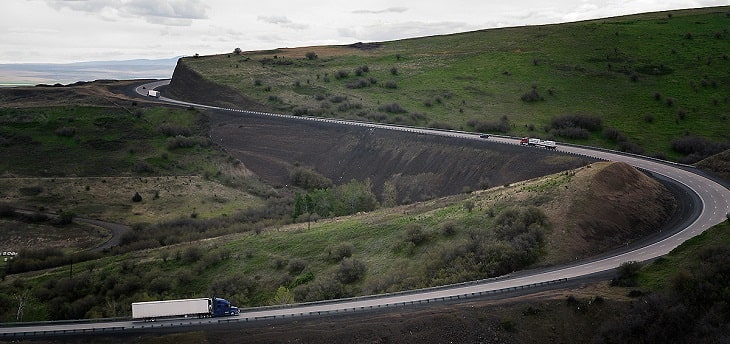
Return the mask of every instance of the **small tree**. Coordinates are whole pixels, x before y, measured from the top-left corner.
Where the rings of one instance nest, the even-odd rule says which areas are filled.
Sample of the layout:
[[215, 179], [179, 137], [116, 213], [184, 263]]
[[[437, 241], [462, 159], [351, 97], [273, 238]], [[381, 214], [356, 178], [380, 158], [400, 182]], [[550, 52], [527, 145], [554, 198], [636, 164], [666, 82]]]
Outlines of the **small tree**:
[[142, 196], [137, 192], [134, 193], [136, 194], [132, 197], [132, 201], [135, 202], [141, 202], [142, 200]]
[[271, 299], [270, 303], [272, 306], [279, 305], [285, 305], [294, 303], [294, 299], [293, 295], [289, 289], [281, 285], [277, 290], [275, 296]]
[[312, 52], [307, 52], [306, 55], [305, 55], [308, 60], [314, 60], [318, 58], [317, 54], [315, 52], [311, 51]]
[[237, 47], [237, 48], [234, 49], [233, 53], [237, 55], [240, 55], [242, 51], [241, 49]]

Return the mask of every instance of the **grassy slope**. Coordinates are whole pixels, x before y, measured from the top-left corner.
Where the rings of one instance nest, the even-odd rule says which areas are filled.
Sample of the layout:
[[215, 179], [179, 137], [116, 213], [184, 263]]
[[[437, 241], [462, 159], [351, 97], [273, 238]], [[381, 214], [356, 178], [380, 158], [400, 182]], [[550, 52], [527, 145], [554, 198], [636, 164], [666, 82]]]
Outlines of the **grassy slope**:
[[[242, 306], [267, 305], [280, 285], [291, 287], [298, 302], [317, 296], [316, 286], [328, 286], [328, 280], [336, 276], [339, 266], [338, 262], [328, 258], [328, 251], [341, 243], [352, 243], [354, 258], [366, 264], [368, 270], [362, 280], [345, 285], [339, 296], [398, 290], [403, 287], [422, 287], [484, 277], [458, 269], [459, 256], [445, 266], [439, 265], [442, 257], [475, 236], [495, 237], [494, 222], [506, 208], [542, 204], [551, 224], [547, 236], [545, 250], [550, 253], [537, 264], [554, 263], [573, 259], [576, 245], [585, 248], [582, 228], [566, 227], [559, 219], [567, 215], [562, 211], [575, 209], [573, 190], [581, 190], [591, 185], [600, 185], [612, 179], [601, 180], [601, 171], [610, 171], [613, 164], [599, 163], [572, 173], [563, 173], [465, 195], [454, 196], [411, 205], [379, 210], [366, 214], [319, 221], [309, 228], [306, 223], [270, 228], [258, 234], [252, 232], [230, 235], [204, 241], [130, 253], [77, 264], [75, 270], [85, 272], [78, 277], [81, 290], [97, 290], [113, 275], [119, 290], [144, 280], [145, 286], [128, 295], [122, 294], [115, 299], [121, 307], [115, 311], [101, 305], [85, 316], [110, 316], [127, 314], [126, 305], [132, 301], [225, 293], [226, 297]], [[42, 272], [7, 276], [7, 285], [41, 291], [49, 287], [47, 280], [68, 275], [68, 267], [63, 267]], [[423, 243], [412, 247], [408, 245], [407, 227], [414, 224], [420, 226], [427, 238]], [[448, 236], [441, 233], [441, 224], [448, 221], [454, 222], [455, 234]], [[292, 272], [288, 265], [297, 260], [304, 262], [305, 270]], [[651, 184], [634, 185], [645, 194], [651, 194]], [[578, 201], [591, 203], [600, 208], [600, 200], [590, 197]], [[468, 211], [464, 206], [468, 201], [474, 205], [473, 211]], [[566, 239], [564, 230], [570, 230], [572, 235]], [[297, 280], [304, 282], [302, 287], [296, 288]], [[593, 245], [612, 245], [610, 241]], [[201, 250], [194, 259], [194, 250]], [[615, 236], [607, 234], [609, 241]], [[628, 202], [623, 207], [633, 207]]]
[[[207, 127], [201, 113], [185, 110], [161, 108], [138, 108], [134, 114], [114, 107], [96, 107], [59, 106], [53, 107], [0, 109], [0, 121], [3, 125], [0, 134], [3, 144], [0, 148], [4, 157], [0, 163], [4, 178], [0, 178], [0, 201], [25, 208], [72, 211], [79, 216], [99, 218], [127, 223], [148, 222], [187, 216], [193, 213], [206, 217], [230, 214], [237, 209], [260, 205], [262, 201], [248, 193], [221, 185], [220, 180], [239, 187], [250, 173], [212, 146], [199, 146], [188, 148], [170, 148], [167, 143], [168, 137], [157, 130], [165, 124], [189, 130], [192, 135], [206, 136]], [[73, 128], [73, 135], [65, 136], [56, 133], [63, 128]], [[137, 191], [143, 196], [142, 202], [135, 203], [130, 200]]]
[[698, 253], [709, 248], [716, 247], [726, 247], [730, 246], [730, 221], [726, 221], [709, 229], [701, 234], [687, 241], [667, 255], [658, 259], [654, 262], [642, 269], [638, 279], [640, 286], [656, 290], [664, 290], [669, 289], [671, 277], [676, 275], [680, 272], [685, 272], [702, 265], [700, 257]]
[[[385, 121], [430, 126], [447, 123], [452, 127], [475, 130], [467, 124], [471, 120], [497, 122], [505, 115], [512, 125], [510, 135], [550, 136], [542, 130], [553, 117], [569, 114], [582, 114], [601, 117], [605, 127], [616, 128], [632, 142], [644, 147], [646, 154], [663, 153], [675, 158], [679, 156], [670, 149], [672, 140], [687, 134], [698, 135], [717, 142], [727, 141], [730, 128], [730, 99], [730, 61], [727, 57], [730, 22], [727, 7], [705, 9], [657, 13], [556, 25], [498, 29], [387, 42], [375, 50], [363, 50], [342, 46], [313, 47], [244, 53], [240, 57], [230, 54], [183, 59], [185, 63], [212, 81], [232, 86], [248, 96], [287, 112], [307, 110], [309, 114], [337, 117], [379, 119], [382, 105], [396, 102], [406, 110], [408, 114], [390, 114]], [[357, 80], [354, 69], [364, 65], [370, 69], [363, 77], [377, 79], [376, 84], [361, 89], [349, 89], [346, 85]], [[616, 148], [617, 144], [594, 132], [591, 138], [580, 143]], [[528, 104], [519, 98], [534, 86], [545, 100]], [[345, 110], [329, 100], [336, 95], [346, 96], [356, 108]], [[334, 76], [339, 71], [347, 71], [349, 76], [340, 80]], [[306, 52], [317, 52], [318, 59], [306, 60]], [[389, 81], [396, 82], [398, 89], [389, 89], [383, 86]], [[668, 97], [674, 100], [672, 107], [665, 104]], [[638, 75], [638, 81], [631, 81], [630, 74]], [[535, 125], [535, 133], [528, 130], [529, 124]], [[654, 93], [661, 94], [661, 100], [654, 100]], [[397, 69], [397, 75], [391, 74], [391, 68]]]

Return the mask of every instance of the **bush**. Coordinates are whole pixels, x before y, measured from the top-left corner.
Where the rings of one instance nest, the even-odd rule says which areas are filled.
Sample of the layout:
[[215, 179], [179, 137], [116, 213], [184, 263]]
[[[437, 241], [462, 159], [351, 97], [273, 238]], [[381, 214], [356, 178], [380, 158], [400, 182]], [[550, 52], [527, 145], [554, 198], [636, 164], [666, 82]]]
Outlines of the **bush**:
[[290, 173], [291, 183], [296, 186], [300, 187], [306, 190], [323, 189], [331, 187], [333, 183], [330, 179], [324, 176], [313, 170], [300, 167], [295, 167]]
[[317, 55], [315, 52], [307, 52], [306, 55], [305, 55], [308, 60], [313, 60], [317, 59], [318, 56]]
[[167, 149], [189, 148], [197, 146], [205, 146], [209, 145], [209, 141], [202, 137], [187, 137], [179, 135], [180, 136], [170, 137], [166, 140], [166, 145]]
[[385, 88], [390, 89], [397, 89], [398, 87], [396, 82], [394, 81], [387, 81], [385, 84]]
[[426, 241], [428, 237], [426, 233], [423, 230], [420, 225], [416, 224], [410, 224], [406, 226], [405, 233], [405, 238], [406, 242], [410, 242], [417, 246], [418, 245]]
[[397, 103], [389, 103], [391, 104], [387, 104], [380, 107], [380, 110], [383, 111], [390, 113], [407, 113], [407, 112], [402, 106]]
[[592, 132], [602, 130], [602, 122], [601, 118], [592, 116], [580, 115], [564, 115], [566, 116], [555, 117], [551, 119], [551, 127], [554, 129], [581, 128]]
[[616, 275], [611, 281], [611, 286], [631, 287], [636, 286], [637, 282], [638, 274], [641, 268], [641, 263], [634, 261], [629, 261], [621, 264], [616, 270]]
[[188, 128], [173, 124], [166, 124], [159, 125], [158, 131], [164, 135], [169, 137], [182, 136], [189, 136], [192, 134], [192, 130]]
[[718, 143], [710, 141], [702, 137], [690, 135], [689, 136], [685, 136], [673, 140], [670, 147], [676, 152], [687, 155], [682, 162], [687, 163], [693, 163], [715, 154], [717, 154], [729, 148], [730, 148], [730, 142]]
[[344, 79], [348, 77], [349, 75], [350, 74], [346, 71], [342, 70], [335, 72], [335, 78], [339, 80], [340, 79]]
[[287, 270], [290, 274], [295, 275], [297, 275], [303, 271], [306, 267], [307, 266], [306, 261], [303, 260], [298, 258], [294, 258], [289, 261], [289, 262], [287, 266]]
[[484, 132], [482, 133], [491, 132], [495, 132], [508, 133], [510, 129], [510, 124], [508, 119], [505, 115], [497, 122], [485, 122], [478, 120], [474, 119], [467, 122], [467, 124], [473, 127], [478, 132]]
[[140, 192], [135, 192], [134, 196], [132, 197], [132, 201], [135, 202], [141, 202], [142, 200], [142, 196], [138, 193]]
[[609, 127], [604, 129], [603, 132], [604, 137], [609, 140], [615, 142], [626, 141], [626, 137], [617, 129]]
[[344, 284], [349, 284], [357, 281], [361, 279], [365, 274], [367, 270], [366, 265], [362, 262], [356, 259], [352, 258], [344, 258], [340, 263], [337, 270], [336, 277], [338, 281]]
[[525, 93], [521, 96], [521, 100], [525, 101], [526, 102], [535, 102], [544, 100], [544, 98], [538, 94], [536, 87], [533, 86], [530, 91], [529, 91]]
[[354, 247], [351, 243], [347, 242], [343, 242], [332, 248], [328, 248], [328, 258], [337, 261], [341, 261], [342, 259], [351, 257], [354, 251]]
[[75, 136], [76, 132], [76, 128], [74, 127], [61, 127], [63, 128], [59, 128], [55, 131], [56, 135], [64, 137], [71, 137]]
[[346, 87], [350, 89], [358, 89], [362, 88], [369, 87], [371, 84], [369, 80], [364, 78], [360, 78], [356, 80], [346, 84]]
[[620, 141], [619, 144], [619, 149], [620, 151], [634, 154], [644, 154], [645, 152], [643, 148], [637, 144], [626, 140], [627, 141]]
[[456, 232], [456, 223], [450, 220], [445, 222], [440, 225], [440, 232], [445, 236], [450, 236], [455, 234]]

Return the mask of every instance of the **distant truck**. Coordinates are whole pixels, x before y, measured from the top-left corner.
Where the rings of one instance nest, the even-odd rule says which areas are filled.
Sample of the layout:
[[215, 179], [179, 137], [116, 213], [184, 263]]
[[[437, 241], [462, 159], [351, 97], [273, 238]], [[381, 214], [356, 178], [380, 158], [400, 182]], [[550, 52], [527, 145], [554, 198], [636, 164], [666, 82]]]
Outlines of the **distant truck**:
[[212, 298], [178, 299], [174, 300], [139, 302], [132, 303], [132, 318], [135, 320], [153, 321], [158, 318], [173, 317], [199, 317], [197, 318], [212, 317], [231, 316], [240, 314], [240, 310], [223, 298]]
[[538, 147], [555, 150], [557, 147], [556, 143], [554, 141], [542, 140], [541, 140], [537, 138], [531, 138], [523, 137], [520, 142], [521, 145], [535, 146]]
[[160, 92], [155, 90], [148, 90], [147, 94], [149, 97], [153, 97], [158, 98], [160, 97]]

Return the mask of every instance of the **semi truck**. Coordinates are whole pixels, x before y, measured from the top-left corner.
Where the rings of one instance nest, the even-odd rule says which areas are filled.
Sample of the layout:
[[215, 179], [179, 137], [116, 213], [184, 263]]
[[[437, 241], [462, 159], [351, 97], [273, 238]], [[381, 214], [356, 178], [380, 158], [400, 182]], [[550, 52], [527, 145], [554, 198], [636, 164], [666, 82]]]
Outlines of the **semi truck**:
[[556, 143], [553, 141], [546, 140], [542, 140], [537, 138], [530, 138], [524, 137], [520, 140], [520, 144], [523, 145], [533, 146], [542, 148], [551, 149], [556, 149], [557, 147]]
[[160, 92], [155, 90], [148, 90], [147, 96], [152, 97], [159, 98], [160, 96]]
[[132, 316], [133, 320], [138, 320], [153, 321], [158, 318], [173, 317], [196, 317], [200, 318], [207, 317], [211, 317], [232, 316], [240, 314], [240, 310], [228, 301], [222, 298], [207, 298], [181, 299], [132, 303]]

